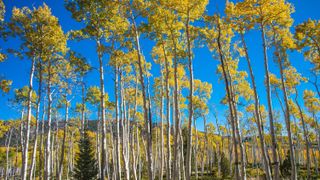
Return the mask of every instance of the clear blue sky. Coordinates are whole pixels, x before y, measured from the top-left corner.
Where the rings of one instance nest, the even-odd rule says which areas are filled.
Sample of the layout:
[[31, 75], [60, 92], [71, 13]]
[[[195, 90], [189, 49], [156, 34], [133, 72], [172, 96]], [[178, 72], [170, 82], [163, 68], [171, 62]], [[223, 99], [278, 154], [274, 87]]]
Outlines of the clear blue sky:
[[[225, 93], [223, 81], [219, 82], [216, 73], [216, 69], [218, 61], [213, 59], [208, 49], [206, 47], [194, 49], [195, 56], [194, 63], [194, 68], [195, 78], [211, 83], [213, 86], [212, 98], [209, 102], [210, 110], [214, 106], [218, 112], [218, 116], [222, 118], [226, 107], [219, 103]], [[45, 2], [51, 9], [54, 16], [58, 17], [64, 31], [79, 29], [81, 25], [73, 20], [70, 13], [65, 9], [63, 0], [26, 0], [20, 1], [8, 0], [4, 0], [6, 7], [6, 13], [5, 18], [7, 22], [10, 18], [13, 6], [20, 7], [26, 6], [29, 7], [37, 7]], [[249, 47], [249, 54], [253, 62], [254, 71], [256, 78], [261, 103], [266, 104], [265, 88], [263, 83], [264, 79], [263, 59], [262, 50], [262, 45], [259, 31], [255, 30], [250, 32], [245, 36]], [[30, 60], [25, 59], [21, 60], [9, 55], [9, 57], [5, 62], [0, 64], [0, 75], [5, 77], [13, 81], [12, 89], [24, 87], [28, 82], [28, 77], [30, 66]], [[294, 19], [294, 25], [301, 23], [309, 18], [320, 20], [320, 13], [319, 9], [320, 5], [320, 0], [289, 0], [295, 6], [295, 12], [292, 16]], [[68, 46], [72, 49], [80, 53], [86, 57], [92, 66], [97, 67], [97, 57], [95, 51], [95, 44], [90, 41], [87, 40], [79, 42], [68, 41]], [[0, 94], [0, 119], [10, 119], [19, 117], [19, 112], [10, 106], [9, 99], [13, 97], [13, 90], [8, 95], [4, 94]], [[290, 54], [290, 60], [300, 73], [307, 77], [309, 76], [308, 70], [311, 66], [304, 59], [301, 53], [294, 52]], [[210, 15], [218, 9], [223, 13], [225, 0], [210, 0], [207, 10]], [[105, 82], [106, 86], [106, 90], [109, 94], [112, 101], [113, 98], [113, 88], [112, 75], [110, 69], [106, 66], [106, 78]], [[146, 39], [142, 39], [141, 43], [144, 54], [149, 62], [153, 61], [151, 60], [150, 51], [154, 43]], [[86, 81], [91, 85], [98, 85], [98, 72], [94, 70], [87, 76]], [[0, 41], [1, 48], [16, 47], [20, 43], [15, 40], [10, 40], [7, 42]], [[272, 53], [269, 53], [270, 63], [270, 71], [278, 75], [278, 68], [272, 62]], [[158, 77], [159, 67], [153, 64], [152, 71]], [[306, 83], [299, 88], [301, 92], [304, 88], [312, 89], [314, 88]], [[240, 63], [240, 69], [246, 70], [246, 64], [243, 59]], [[278, 103], [274, 101], [275, 109], [280, 110]], [[208, 121], [213, 121], [213, 117], [210, 113]], [[104, 56], [105, 64], [108, 60], [108, 57]], [[80, 100], [78, 98], [72, 101], [73, 103]], [[201, 123], [198, 128], [202, 128]]]

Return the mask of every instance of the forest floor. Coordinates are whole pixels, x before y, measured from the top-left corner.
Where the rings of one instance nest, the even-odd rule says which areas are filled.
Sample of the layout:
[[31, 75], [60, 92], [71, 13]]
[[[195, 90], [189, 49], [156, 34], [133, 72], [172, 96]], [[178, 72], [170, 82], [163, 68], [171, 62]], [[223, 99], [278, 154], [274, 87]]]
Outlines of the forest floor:
[[[250, 180], [264, 180], [265, 178], [263, 172], [263, 170], [256, 168], [247, 168], [247, 179]], [[228, 176], [223, 178], [217, 176], [217, 171], [215, 167], [213, 170], [213, 173], [208, 174], [204, 174], [204, 176], [201, 176], [201, 172], [198, 172], [198, 180], [216, 180], [233, 179], [232, 177]], [[304, 179], [308, 178], [307, 177], [307, 170], [304, 168], [300, 168], [298, 173], [298, 177]], [[320, 173], [318, 176], [316, 173], [314, 169], [312, 169], [311, 172], [311, 177], [310, 179], [320, 180]], [[194, 174], [191, 178], [191, 180], [196, 180], [196, 178]], [[289, 178], [283, 177], [281, 178], [284, 179], [290, 179]]]

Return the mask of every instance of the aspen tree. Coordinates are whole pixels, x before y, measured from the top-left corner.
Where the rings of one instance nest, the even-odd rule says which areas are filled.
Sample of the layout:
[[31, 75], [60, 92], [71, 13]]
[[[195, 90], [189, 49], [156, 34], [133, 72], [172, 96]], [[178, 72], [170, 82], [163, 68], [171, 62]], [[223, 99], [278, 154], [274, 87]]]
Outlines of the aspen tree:
[[[57, 65], [58, 68], [61, 73], [59, 73], [60, 85], [59, 83], [61, 94], [62, 94], [62, 98], [59, 103], [60, 105], [65, 107], [65, 113], [63, 133], [63, 137], [61, 147], [61, 151], [59, 163], [57, 166], [57, 172], [56, 176], [59, 180], [60, 179], [62, 178], [63, 168], [63, 164], [65, 153], [65, 146], [67, 135], [69, 116], [69, 111], [70, 103], [74, 96], [70, 96], [75, 88], [76, 82], [78, 78], [78, 76], [82, 76], [80, 78], [88, 71], [90, 67], [86, 64], [85, 59], [81, 58], [75, 52], [71, 51], [69, 51], [66, 57], [62, 57]], [[81, 114], [82, 112], [83, 114], [84, 110], [83, 104], [81, 104]], [[83, 125], [84, 121], [80, 123]]]
[[296, 39], [297, 47], [296, 47], [298, 51], [302, 51], [305, 58], [313, 64], [314, 66], [311, 70], [315, 77], [315, 82], [312, 82], [316, 89], [318, 96], [320, 96], [320, 93], [319, 88], [317, 82], [318, 75], [320, 67], [320, 40], [319, 31], [320, 25], [319, 21], [310, 19], [308, 19], [308, 20], [300, 24], [295, 27], [295, 33], [294, 38]]
[[[28, 107], [29, 95], [29, 86], [25, 86], [17, 90], [16, 88], [14, 91], [14, 96], [13, 103], [18, 105], [19, 108], [23, 108], [22, 109], [21, 119], [18, 125], [20, 126], [20, 137], [21, 155], [22, 155], [21, 160], [24, 158], [25, 143], [24, 142], [25, 138], [24, 131], [26, 131], [26, 123], [27, 118], [24, 115], [25, 108]], [[32, 105], [36, 105], [34, 104], [36, 103], [38, 98], [36, 93], [34, 90], [30, 93], [32, 93], [31, 97], [31, 101]], [[30, 127], [34, 119], [33, 115], [31, 118], [30, 125]]]
[[186, 180], [190, 180], [191, 174], [191, 168], [192, 146], [192, 121], [194, 120], [193, 115], [194, 111], [193, 104], [193, 99], [192, 99], [194, 91], [193, 62], [192, 63], [193, 56], [192, 54], [193, 42], [195, 38], [191, 32], [193, 27], [190, 23], [200, 18], [204, 12], [208, 3], [208, 0], [198, 0], [194, 1], [185, 0], [181, 1], [173, 1], [169, 6], [174, 9], [175, 12], [181, 17], [181, 21], [185, 24], [185, 31], [187, 48], [186, 52], [188, 61], [188, 69], [190, 78], [189, 79], [189, 105], [188, 128], [187, 148], [186, 161], [186, 165], [185, 169], [186, 173]]
[[175, 12], [170, 6], [170, 2], [162, 1], [154, 1], [154, 4], [151, 4], [153, 10], [148, 17], [151, 29], [155, 33], [158, 40], [162, 45], [163, 55], [165, 62], [166, 77], [165, 81], [166, 91], [166, 116], [168, 125], [167, 128], [167, 178], [169, 179], [178, 177], [176, 175], [178, 171], [176, 170], [177, 166], [178, 144], [178, 134], [174, 130], [174, 142], [173, 169], [171, 169], [171, 162], [170, 133], [170, 101], [169, 97], [170, 93], [169, 84], [169, 78], [171, 63], [175, 67], [173, 68], [174, 80], [174, 89], [173, 93], [174, 97], [173, 109], [176, 110], [173, 112], [174, 126], [177, 131], [180, 127], [180, 121], [178, 103], [178, 72], [177, 74], [178, 68], [178, 38], [182, 34], [179, 32], [184, 26], [182, 22], [178, 21], [178, 17]]
[[[229, 79], [230, 85], [231, 100], [227, 100], [232, 102], [232, 105], [235, 123], [235, 128], [240, 150], [241, 168], [241, 175], [242, 179], [246, 179], [246, 171], [245, 148], [243, 144], [244, 144], [241, 136], [240, 129], [240, 118], [241, 114], [238, 110], [238, 103], [243, 99], [247, 101], [251, 99], [253, 92], [251, 88], [249, 83], [246, 80], [247, 75], [246, 72], [238, 70], [238, 61], [239, 61], [236, 57], [232, 57], [232, 55], [227, 52], [225, 55], [225, 63], [227, 75]], [[220, 65], [218, 68], [218, 72], [222, 72], [221, 67]]]
[[233, 97], [230, 85], [231, 85], [229, 73], [227, 67], [226, 57], [228, 54], [228, 49], [230, 45], [231, 39], [233, 35], [231, 28], [224, 24], [224, 20], [219, 17], [219, 14], [212, 17], [206, 17], [209, 24], [208, 28], [203, 31], [204, 36], [206, 39], [209, 49], [215, 53], [215, 57], [221, 62], [221, 66], [220, 66], [226, 89], [226, 93], [230, 116], [230, 122], [232, 130], [232, 134], [233, 146], [235, 154], [235, 178], [240, 180], [241, 174], [240, 176], [238, 149], [238, 143], [239, 145], [238, 137], [236, 131], [236, 121], [233, 101]]
[[[27, 112], [27, 118], [26, 127], [25, 138], [24, 142], [20, 142], [25, 145], [24, 146], [23, 153], [22, 161], [23, 159], [21, 175], [21, 179], [24, 180], [27, 178], [28, 164], [28, 157], [30, 130], [30, 124], [32, 113], [32, 106], [31, 102], [33, 86], [33, 80], [35, 69], [35, 62], [36, 56], [33, 55], [34, 51], [32, 47], [33, 42], [28, 45], [31, 46], [30, 51], [32, 61], [31, 65], [31, 69], [29, 77], [28, 99]], [[16, 33], [21, 36], [21, 38], [28, 42], [28, 38], [33, 39], [32, 35], [33, 28], [28, 28], [30, 26], [32, 27], [32, 22], [31, 18], [32, 18], [30, 14], [25, 14], [19, 10], [14, 8], [13, 13], [13, 18], [12, 18], [15, 24], [15, 27], [17, 27]], [[36, 30], [38, 28], [36, 27], [35, 27]], [[18, 30], [20, 29], [20, 33]], [[19, 27], [20, 24], [20, 28]]]
[[320, 67], [320, 38], [319, 34], [320, 30], [320, 25], [319, 20], [315, 20], [309, 19], [308, 20], [300, 24], [295, 27], [295, 37], [297, 41], [297, 49], [303, 51], [305, 58], [309, 60], [310, 62], [314, 64], [314, 71], [318, 72], [318, 71]]
[[137, 22], [137, 18], [142, 16], [146, 16], [151, 2], [143, 1], [124, 1], [127, 8], [126, 13], [127, 19], [129, 20], [132, 40], [137, 57], [138, 73], [139, 80], [141, 87], [143, 103], [143, 116], [145, 121], [144, 125], [145, 125], [146, 136], [147, 140], [147, 148], [146, 146], [147, 154], [147, 165], [148, 179], [153, 179], [153, 175], [154, 171], [153, 164], [152, 140], [152, 122], [151, 105], [151, 101], [148, 85], [148, 81], [146, 81], [146, 77], [145, 68], [144, 64], [146, 61], [143, 55], [141, 46], [140, 42], [141, 30], [140, 31], [141, 24]]
[[69, 50], [67, 57], [66, 57], [69, 61], [77, 77], [74, 83], [81, 85], [81, 102], [82, 100], [81, 107], [81, 111], [80, 109], [81, 115], [81, 131], [85, 130], [84, 129], [85, 117], [85, 85], [84, 78], [92, 69], [92, 68], [88, 63], [84, 57], [80, 54], [74, 51]]
[[[6, 34], [5, 30], [6, 26], [5, 21], [4, 23], [5, 12], [6, 14], [5, 8], [6, 8], [4, 3], [3, 0], [0, 0], [0, 38], [3, 39], [5, 38]], [[3, 79], [5, 78], [0, 78], [0, 90], [6, 93], [8, 93], [10, 89], [12, 82], [11, 80]], [[7, 56], [4, 52], [3, 54], [2, 50], [0, 46], [0, 63], [5, 61], [7, 57]]]
[[[20, 9], [16, 8], [13, 9], [13, 14], [10, 27], [23, 41], [23, 47], [27, 47], [27, 55], [32, 58], [32, 62], [29, 81], [29, 99], [27, 114], [27, 126], [25, 134], [25, 145], [22, 171], [21, 175], [23, 180], [27, 178], [28, 162], [28, 154], [30, 130], [31, 112], [31, 100], [33, 85], [33, 78], [35, 70], [35, 64], [37, 59], [47, 60], [53, 51], [55, 53], [65, 51], [65, 47], [66, 39], [56, 17], [51, 14], [49, 7], [44, 4], [43, 6], [33, 10], [33, 11], [27, 8]], [[47, 36], [44, 36], [44, 32], [46, 32]]]
[[[161, 70], [160, 68], [161, 74], [161, 79], [156, 83], [154, 88], [157, 93], [155, 94], [160, 94], [160, 98], [158, 96], [158, 99], [160, 99], [160, 105], [158, 102], [158, 106], [160, 107], [160, 139], [161, 137], [160, 146], [160, 167], [159, 172], [160, 170], [159, 176], [160, 180], [164, 179], [163, 178], [164, 157], [164, 145], [163, 147], [164, 141], [163, 123], [164, 105], [164, 93], [165, 95], [164, 89], [165, 91], [164, 84], [164, 80], [162, 79], [169, 78], [164, 76], [168, 68], [167, 65], [167, 56], [165, 52], [166, 51], [163, 46], [164, 46], [164, 43], [159, 42], [162, 44], [158, 44], [160, 45], [154, 47], [153, 52], [153, 57], [158, 64], [160, 64]], [[170, 120], [167, 115], [168, 126], [169, 129], [170, 127]], [[170, 147], [170, 143], [167, 147], [169, 152]], [[166, 93], [168, 93], [169, 89], [166, 89]], [[166, 82], [166, 86], [167, 84], [167, 80], [165, 80]], [[170, 135], [166, 137], [170, 138]], [[158, 88], [160, 92], [157, 91]], [[168, 114], [168, 110], [169, 106], [167, 109]], [[169, 105], [167, 102], [167, 106]]]
[[[284, 76], [284, 72], [289, 63], [290, 63], [287, 54], [286, 50], [295, 48], [295, 45], [292, 38], [292, 34], [290, 33], [289, 28], [292, 24], [291, 19], [289, 19], [283, 24], [271, 24], [271, 32], [267, 32], [267, 35], [273, 37], [273, 44], [275, 47], [275, 61], [278, 63], [280, 72], [280, 86], [282, 91], [284, 103], [283, 108], [285, 117], [286, 127], [288, 135], [289, 144], [290, 150], [290, 159], [292, 171], [292, 178], [296, 178], [297, 176], [296, 158], [294, 155], [293, 138], [292, 138], [290, 114], [289, 103], [289, 97], [290, 93], [287, 91], [289, 91], [286, 86], [286, 80]], [[290, 17], [290, 12], [292, 11], [288, 10], [289, 15], [287, 14], [285, 15]]]
[[[35, 114], [36, 120], [36, 126], [34, 138], [34, 145], [33, 149], [31, 165], [29, 173], [30, 180], [35, 175], [36, 155], [37, 152], [39, 127], [40, 115], [40, 106], [42, 98], [42, 94], [43, 88], [42, 89], [43, 81], [43, 72], [42, 67], [43, 69], [41, 62], [38, 62], [36, 66], [36, 67], [38, 70], [37, 76], [39, 80], [38, 87], [38, 96], [36, 104], [36, 116]], [[39, 172], [41, 172], [41, 166], [39, 166]], [[39, 156], [41, 153], [40, 151]], [[41, 143], [40, 147], [42, 145]], [[41, 149], [40, 150], [41, 152]]]
[[[245, 56], [247, 62], [250, 74], [251, 83], [253, 87], [254, 97], [255, 116], [259, 134], [261, 147], [264, 148], [265, 145], [262, 129], [261, 119], [259, 111], [260, 102], [259, 101], [259, 96], [257, 91], [257, 87], [254, 75], [250, 57], [249, 58], [248, 48], [245, 39], [245, 33], [253, 29], [254, 27], [254, 18], [252, 15], [252, 11], [250, 11], [249, 1], [243, 1], [245, 2], [240, 2], [236, 4], [231, 3], [227, 3], [225, 12], [226, 10], [227, 18], [232, 22], [235, 29], [240, 35], [241, 39], [242, 47], [240, 55]], [[274, 178], [278, 180], [280, 175], [279, 168], [279, 162], [277, 158], [277, 144], [276, 139], [274, 135], [273, 120], [272, 110], [272, 106], [270, 106], [269, 116], [270, 118], [270, 128], [272, 140], [272, 151], [274, 167]], [[263, 148], [263, 152], [265, 153], [265, 151]]]
[[116, 164], [120, 167], [121, 162], [120, 159], [120, 142], [122, 145], [122, 159], [124, 163], [124, 168], [125, 178], [128, 179], [130, 178], [130, 172], [129, 161], [130, 157], [129, 148], [129, 118], [127, 115], [127, 108], [126, 101], [127, 97], [126, 94], [127, 90], [127, 85], [126, 81], [129, 80], [129, 75], [131, 71], [131, 64], [129, 63], [134, 63], [133, 59], [135, 52], [130, 52], [126, 53], [121, 50], [115, 50], [111, 56], [110, 64], [113, 68], [115, 72], [115, 101], [116, 115], [115, 113], [117, 126], [116, 128], [117, 138], [116, 146], [117, 150], [117, 164], [118, 160], [120, 165]]
[[[318, 152], [320, 148], [320, 130], [318, 121], [316, 117], [316, 114], [319, 112], [320, 108], [320, 102], [319, 98], [316, 97], [315, 92], [311, 91], [313, 90], [309, 90], [305, 89], [303, 93], [304, 104], [308, 111], [311, 115], [312, 120], [311, 124], [315, 131], [315, 137], [317, 144]], [[318, 168], [317, 161], [315, 161], [315, 166], [317, 175], [319, 173], [317, 169]]]
[[[194, 123], [194, 128], [195, 134], [194, 138], [195, 140], [194, 151], [195, 171], [195, 175], [197, 180], [198, 178], [198, 159], [197, 155], [198, 149], [198, 133], [197, 129], [196, 120], [199, 118], [203, 118], [204, 121], [206, 121], [206, 117], [209, 112], [209, 109], [207, 105], [209, 99], [210, 99], [212, 91], [212, 85], [206, 82], [201, 82], [203, 81], [195, 79], [194, 84], [194, 93], [193, 100], [195, 104], [194, 109], [194, 118], [195, 116]], [[206, 145], [208, 149], [208, 144], [206, 144]]]
[[[103, 57], [107, 49], [103, 42], [109, 42], [114, 38], [113, 33], [117, 35], [123, 32], [127, 29], [128, 25], [127, 21], [123, 18], [119, 10], [121, 7], [118, 2], [97, 0], [90, 2], [86, 2], [79, 0], [71, 0], [66, 2], [66, 8], [71, 12], [73, 17], [76, 21], [81, 22], [85, 24], [84, 28], [73, 33], [75, 37], [87, 39], [93, 39], [96, 43], [96, 51], [98, 56], [100, 79], [100, 93], [101, 91], [100, 100], [101, 121], [102, 135], [102, 170], [99, 178], [104, 178], [108, 169], [108, 156], [106, 136], [107, 130], [106, 131], [105, 99], [104, 101], [105, 93], [104, 70]], [[107, 174], [108, 178], [111, 174]]]

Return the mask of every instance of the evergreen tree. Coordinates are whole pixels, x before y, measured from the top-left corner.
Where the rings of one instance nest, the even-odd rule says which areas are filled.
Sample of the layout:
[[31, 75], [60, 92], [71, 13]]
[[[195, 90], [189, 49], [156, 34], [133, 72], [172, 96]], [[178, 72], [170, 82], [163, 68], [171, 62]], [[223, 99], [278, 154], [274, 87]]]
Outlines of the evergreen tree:
[[90, 142], [89, 137], [87, 132], [83, 133], [82, 137], [79, 143], [79, 147], [80, 151], [77, 155], [76, 164], [74, 172], [74, 178], [78, 180], [92, 180], [97, 179], [98, 171], [96, 160], [93, 151], [92, 146]]
[[283, 177], [289, 177], [291, 173], [291, 165], [290, 163], [291, 159], [290, 153], [288, 150], [286, 157], [286, 158], [280, 166], [280, 169]]
[[230, 175], [230, 164], [228, 159], [226, 158], [224, 153], [222, 153], [221, 156], [221, 168], [222, 178], [225, 178]]

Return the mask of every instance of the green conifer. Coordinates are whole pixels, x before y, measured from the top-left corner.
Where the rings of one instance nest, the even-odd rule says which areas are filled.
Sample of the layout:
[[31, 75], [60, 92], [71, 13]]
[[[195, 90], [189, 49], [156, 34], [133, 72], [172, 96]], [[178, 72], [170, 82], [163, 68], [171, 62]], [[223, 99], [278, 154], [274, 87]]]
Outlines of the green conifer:
[[290, 153], [288, 150], [286, 157], [286, 158], [280, 166], [281, 173], [283, 177], [289, 177], [291, 174], [291, 165], [290, 161], [291, 161]]
[[73, 177], [78, 180], [93, 180], [97, 179], [98, 172], [97, 163], [94, 154], [93, 150], [87, 131], [86, 132], [82, 134], [82, 137], [79, 143], [79, 150], [81, 150], [77, 154], [76, 164]]
[[222, 178], [224, 179], [230, 175], [230, 164], [228, 159], [226, 158], [224, 153], [222, 153], [221, 156], [221, 168]]

